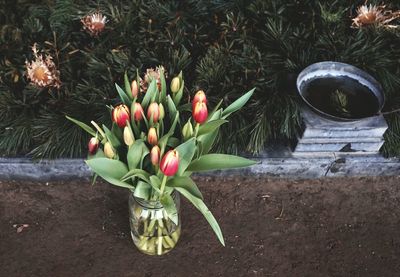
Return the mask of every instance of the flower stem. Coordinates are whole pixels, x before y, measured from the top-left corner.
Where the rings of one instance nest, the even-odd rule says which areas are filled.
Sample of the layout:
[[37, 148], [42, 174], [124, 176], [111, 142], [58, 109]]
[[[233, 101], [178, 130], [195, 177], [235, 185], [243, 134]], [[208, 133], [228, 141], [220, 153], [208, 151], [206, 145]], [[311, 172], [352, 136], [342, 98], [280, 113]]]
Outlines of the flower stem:
[[160, 189], [160, 196], [161, 198], [164, 192], [165, 187], [167, 179], [167, 177], [168, 176], [164, 175], [162, 181]]
[[195, 133], [194, 137], [198, 138], [197, 137], [200, 125], [199, 123], [196, 123], [195, 128]]
[[101, 128], [100, 128], [96, 122], [92, 121], [91, 122], [91, 123], [99, 132], [103, 138], [106, 138], [105, 134]]

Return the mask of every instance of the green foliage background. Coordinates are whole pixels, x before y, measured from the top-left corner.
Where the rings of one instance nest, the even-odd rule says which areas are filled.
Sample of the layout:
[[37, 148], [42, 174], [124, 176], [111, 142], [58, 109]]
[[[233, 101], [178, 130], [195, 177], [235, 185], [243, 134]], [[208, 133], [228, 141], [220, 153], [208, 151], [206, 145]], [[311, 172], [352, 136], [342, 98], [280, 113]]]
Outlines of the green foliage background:
[[[295, 92], [295, 79], [302, 69], [312, 63], [325, 60], [332, 60], [350, 63], [363, 69], [375, 76], [383, 85], [387, 98], [386, 111], [400, 106], [400, 31], [373, 27], [358, 29], [350, 28], [356, 9], [365, 1], [263, 0], [225, 0], [145, 1], [133, 0], [105, 1], [50, 1], [0, 0], [0, 151], [4, 156], [27, 155], [34, 158], [77, 157], [85, 155], [88, 137], [81, 129], [65, 119], [66, 114], [88, 123], [92, 120], [109, 124], [110, 120], [106, 105], [115, 104], [118, 98], [113, 82], [123, 83], [122, 77], [125, 70], [133, 77], [137, 68], [142, 72], [147, 68], [163, 64], [171, 77], [182, 71], [187, 85], [186, 98], [201, 87], [209, 95], [211, 106], [223, 97], [225, 106], [253, 87], [258, 87], [252, 101], [222, 129], [218, 146], [231, 153], [247, 150], [253, 152], [260, 152], [267, 143], [275, 140], [288, 141], [295, 138], [301, 121], [298, 110], [300, 101]], [[47, 52], [57, 57], [62, 83], [62, 89], [37, 89], [28, 84], [25, 75], [25, 59], [32, 59], [31, 45], [36, 42]], [[84, 32], [79, 18], [98, 9], [109, 18], [106, 30], [96, 39]], [[386, 116], [390, 126], [383, 151], [387, 155], [400, 155], [400, 114]], [[400, 4], [388, 4], [391, 9], [400, 9]]]

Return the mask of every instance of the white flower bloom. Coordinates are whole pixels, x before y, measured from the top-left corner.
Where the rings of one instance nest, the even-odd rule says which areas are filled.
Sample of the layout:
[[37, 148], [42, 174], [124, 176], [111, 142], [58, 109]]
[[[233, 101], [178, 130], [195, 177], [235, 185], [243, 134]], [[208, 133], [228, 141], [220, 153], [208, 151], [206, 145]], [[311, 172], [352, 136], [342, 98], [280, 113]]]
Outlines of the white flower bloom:
[[56, 66], [53, 61], [51, 56], [47, 55], [44, 58], [38, 51], [35, 43], [32, 49], [34, 54], [35, 60], [30, 62], [26, 61], [27, 75], [28, 79], [35, 85], [39, 87], [53, 87], [60, 88], [61, 82], [59, 76], [59, 72], [56, 68]]
[[82, 25], [83, 23], [83, 28], [88, 31], [88, 33], [92, 35], [93, 36], [97, 36], [104, 30], [105, 26], [108, 21], [105, 15], [104, 17], [100, 12], [98, 12], [86, 16], [81, 19]]

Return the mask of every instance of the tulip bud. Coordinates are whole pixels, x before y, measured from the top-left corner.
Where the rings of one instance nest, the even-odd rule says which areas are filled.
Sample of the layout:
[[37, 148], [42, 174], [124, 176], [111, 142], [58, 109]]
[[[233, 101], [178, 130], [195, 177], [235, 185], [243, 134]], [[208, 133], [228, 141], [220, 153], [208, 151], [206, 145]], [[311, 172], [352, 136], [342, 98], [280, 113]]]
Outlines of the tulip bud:
[[88, 148], [89, 154], [93, 155], [96, 154], [97, 151], [99, 146], [99, 141], [97, 137], [92, 137], [89, 142], [88, 144]]
[[194, 132], [193, 129], [193, 127], [190, 121], [190, 120], [183, 126], [182, 133], [183, 137], [185, 141], [192, 137]]
[[159, 119], [162, 120], [164, 119], [165, 115], [165, 110], [162, 104], [163, 103], [159, 103], [158, 107], [159, 109]]
[[192, 102], [192, 107], [194, 107], [197, 102], [203, 102], [207, 104], [207, 99], [205, 94], [203, 90], [199, 90], [195, 95]]
[[130, 114], [129, 109], [126, 105], [122, 104], [114, 108], [112, 112], [112, 120], [117, 123], [117, 125], [121, 128], [125, 127], [127, 123], [130, 119]]
[[123, 136], [124, 141], [127, 146], [131, 146], [135, 141], [135, 139], [133, 135], [131, 130], [130, 130], [128, 126], [127, 125], [124, 129]]
[[134, 115], [134, 119], [135, 121], [139, 121], [142, 120], [143, 116], [143, 109], [140, 103], [136, 102], [135, 103], [133, 107], [132, 112]]
[[198, 102], [194, 105], [193, 109], [192, 114], [195, 121], [200, 124], [204, 123], [207, 119], [208, 115], [208, 110], [205, 102]]
[[152, 126], [149, 130], [147, 139], [149, 144], [153, 145], [157, 145], [158, 141], [157, 133], [155, 128], [153, 127]]
[[133, 80], [131, 84], [131, 91], [133, 98], [137, 97], [139, 90], [139, 88], [136, 80]]
[[147, 111], [147, 116], [148, 120], [150, 120], [152, 116], [153, 119], [153, 122], [158, 122], [160, 112], [159, 111], [159, 107], [157, 103], [155, 102], [154, 102], [150, 104]]
[[180, 84], [180, 78], [178, 77], [174, 77], [171, 82], [170, 88], [171, 88], [172, 93], [175, 93], [179, 91], [181, 85]]
[[172, 176], [178, 171], [179, 165], [179, 156], [178, 151], [174, 149], [167, 152], [163, 157], [160, 164], [160, 169], [163, 173], [164, 175], [168, 176]]
[[107, 158], [113, 159], [115, 155], [115, 152], [113, 147], [110, 142], [106, 142], [104, 146], [104, 153]]
[[161, 150], [160, 150], [159, 146], [155, 145], [151, 150], [150, 157], [151, 155], [151, 162], [154, 166], [158, 164], [159, 163], [160, 153]]

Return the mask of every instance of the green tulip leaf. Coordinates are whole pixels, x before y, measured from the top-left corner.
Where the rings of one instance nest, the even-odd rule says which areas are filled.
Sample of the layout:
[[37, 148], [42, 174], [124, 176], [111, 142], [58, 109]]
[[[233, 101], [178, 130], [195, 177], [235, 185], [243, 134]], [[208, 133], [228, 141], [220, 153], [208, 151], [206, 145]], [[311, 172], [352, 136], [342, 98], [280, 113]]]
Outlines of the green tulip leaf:
[[135, 197], [143, 199], [148, 200], [150, 199], [151, 191], [152, 188], [151, 187], [148, 183], [142, 181], [138, 181], [137, 185], [136, 186], [134, 191], [134, 195]]
[[174, 137], [169, 137], [167, 142], [167, 146], [172, 147], [170, 148], [175, 148], [179, 145], [180, 141], [180, 140]]
[[88, 154], [87, 160], [89, 160], [97, 158], [105, 158], [105, 155], [102, 149], [100, 147], [94, 155]]
[[137, 177], [142, 180], [148, 183], [150, 183], [150, 174], [144, 170], [140, 169], [132, 169], [120, 179], [122, 180], [120, 181], [124, 181], [128, 180], [133, 177]]
[[128, 173], [128, 169], [127, 167], [123, 162], [116, 160], [105, 158], [93, 158], [95, 159], [86, 160], [86, 164], [96, 173], [102, 177], [105, 176], [111, 177], [117, 179], [121, 179], [124, 175]]
[[91, 168], [91, 170], [108, 182], [117, 186], [131, 189], [135, 188], [133, 186], [120, 180], [122, 177], [128, 173], [128, 168], [123, 162], [106, 158], [93, 158], [85, 161], [87, 165]]
[[145, 143], [142, 143], [142, 154], [140, 164], [140, 168], [143, 168], [143, 163], [145, 158], [150, 152]]
[[[197, 139], [201, 147], [201, 151], [199, 152], [203, 155], [206, 154], [211, 150], [218, 135], [218, 129], [215, 130], [209, 133], [201, 135]], [[218, 120], [221, 118], [222, 114], [222, 110], [221, 109], [216, 111], [210, 116], [208, 120], [209, 122]]]
[[165, 194], [161, 197], [160, 201], [164, 208], [169, 218], [177, 225], [178, 225], [178, 215], [176, 206], [174, 201], [171, 195], [167, 194]]
[[129, 107], [131, 106], [132, 102], [129, 98], [127, 94], [124, 91], [119, 85], [115, 83], [115, 86], [122, 102]]
[[96, 182], [98, 175], [94, 173], [92, 179], [91, 185], [94, 186]]
[[136, 80], [138, 88], [138, 95], [139, 95], [141, 91], [140, 82], [141, 79], [139, 75], [139, 71], [140, 70], [136, 69]]
[[201, 212], [208, 222], [217, 236], [222, 245], [225, 246], [225, 244], [222, 232], [218, 223], [213, 215], [201, 199], [194, 196], [189, 192], [186, 189], [179, 187], [174, 188], [179, 192], [186, 198]]
[[253, 94], [255, 90], [255, 88], [252, 89], [239, 98], [232, 103], [223, 111], [222, 116], [223, 119], [227, 118], [228, 116], [234, 112], [235, 112], [240, 109], [246, 104]]
[[176, 126], [179, 120], [179, 112], [176, 112], [174, 120], [171, 126], [169, 131], [168, 132], [169, 136], [172, 136], [174, 134]]
[[166, 102], [167, 87], [165, 77], [164, 71], [161, 67], [160, 73], [161, 89], [159, 102], [165, 104]]
[[178, 107], [177, 106], [177, 110], [181, 112], [183, 111], [188, 112], [192, 112], [192, 104], [190, 103], [186, 103], [184, 104], [183, 104]]
[[145, 114], [143, 110], [141, 113], [142, 115], [142, 119], [145, 124], [147, 129], [148, 129], [152, 126], [149, 126], [149, 123]]
[[218, 130], [219, 127], [225, 123], [229, 122], [228, 121], [223, 119], [217, 119], [219, 120], [214, 120], [206, 122], [205, 124], [201, 125], [198, 132], [198, 136], [208, 134], [216, 130]]
[[123, 139], [123, 131], [120, 127], [119, 129], [118, 125], [114, 122], [113, 121], [111, 131], [119, 141], [122, 141]]
[[177, 152], [178, 150], [179, 158], [179, 165], [178, 170], [176, 174], [180, 176], [184, 173], [188, 166], [191, 162], [195, 153], [196, 149], [196, 147], [195, 138], [192, 138], [187, 141], [183, 143], [176, 147]]
[[67, 116], [66, 117], [66, 118], [80, 127], [88, 133], [92, 135], [93, 136], [97, 135], [96, 134], [96, 132], [93, 128], [86, 124], [71, 117]]
[[199, 152], [203, 155], [208, 153], [212, 148], [212, 146], [213, 146], [218, 134], [218, 130], [214, 130], [213, 132], [201, 135], [197, 139], [201, 146], [201, 151]]
[[153, 79], [150, 84], [146, 92], [141, 104], [144, 110], [146, 110], [151, 101], [156, 94], [157, 92], [157, 88], [156, 79]]
[[245, 167], [253, 165], [257, 163], [257, 162], [241, 157], [232, 155], [222, 154], [207, 154], [202, 156], [198, 159], [191, 162], [187, 169], [188, 171], [195, 172], [208, 171], [210, 170], [227, 169]]
[[167, 97], [167, 104], [170, 117], [171, 121], [172, 120], [175, 118], [177, 110], [173, 100], [171, 98], [169, 94]]
[[151, 177], [150, 175], [150, 184], [156, 192], [160, 194], [161, 181], [160, 180], [156, 175], [152, 175]]
[[140, 138], [140, 140], [136, 140], [131, 146], [128, 151], [127, 156], [127, 158], [128, 166], [130, 170], [138, 168], [138, 166], [141, 160], [143, 152], [143, 142]]
[[133, 100], [133, 96], [131, 90], [131, 88], [129, 80], [127, 73], [127, 71], [125, 71], [124, 78], [124, 82], [126, 94], [131, 100]]
[[173, 100], [176, 107], [178, 107], [182, 98], [183, 94], [184, 85], [184, 81], [181, 77], [181, 86], [177, 93], [173, 95]]
[[[222, 103], [223, 103], [223, 99], [221, 99], [214, 108], [210, 114], [209, 112], [208, 121], [210, 121], [215, 120], [220, 118], [222, 114], [222, 110], [219, 109]], [[219, 117], [215, 117], [216, 113], [218, 116]]]
[[101, 176], [104, 180], [116, 186], [117, 186], [130, 189], [131, 190], [135, 189], [135, 187], [127, 183], [111, 177], [105, 177]]
[[111, 131], [103, 124], [103, 129], [108, 140], [114, 148], [117, 148], [121, 146], [120, 140], [119, 140], [115, 134]]
[[177, 112], [174, 120], [170, 129], [167, 134], [166, 134], [162, 137], [161, 137], [159, 141], [159, 145], [161, 150], [161, 156], [162, 156], [165, 150], [165, 148], [167, 144], [169, 139], [174, 133], [177, 123], [179, 119], [179, 112]]
[[195, 183], [190, 177], [184, 176], [177, 176], [168, 180], [166, 184], [167, 187], [177, 188], [178, 187], [185, 189], [194, 196], [198, 198], [203, 199], [203, 195], [202, 194]]

